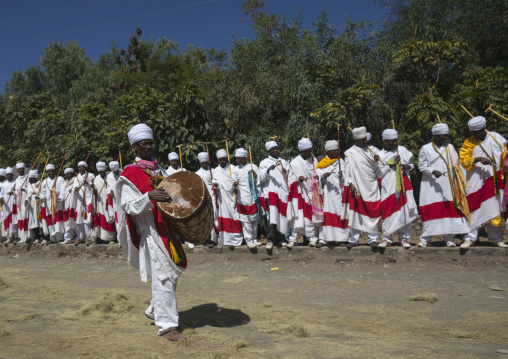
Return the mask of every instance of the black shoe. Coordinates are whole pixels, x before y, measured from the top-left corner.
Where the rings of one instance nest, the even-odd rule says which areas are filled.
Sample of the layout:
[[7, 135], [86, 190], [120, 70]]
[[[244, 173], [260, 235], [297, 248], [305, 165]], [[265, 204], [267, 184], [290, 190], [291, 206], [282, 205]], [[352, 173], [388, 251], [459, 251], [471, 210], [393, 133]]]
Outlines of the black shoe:
[[370, 243], [370, 247], [375, 248], [379, 247], [378, 246], [378, 242], [376, 241], [377, 242], [372, 242]]
[[349, 249], [350, 249], [356, 246], [356, 244], [351, 242], [348, 242], [346, 246], [348, 250]]

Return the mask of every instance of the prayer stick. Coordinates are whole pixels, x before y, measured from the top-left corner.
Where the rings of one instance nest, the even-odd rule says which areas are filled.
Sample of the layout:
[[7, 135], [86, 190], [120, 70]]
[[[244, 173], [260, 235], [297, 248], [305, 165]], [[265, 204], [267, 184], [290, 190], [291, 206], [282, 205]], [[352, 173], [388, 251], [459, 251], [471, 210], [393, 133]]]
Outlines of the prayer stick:
[[[374, 157], [377, 156], [369, 146], [367, 146], [367, 147], [371, 153], [372, 153]], [[385, 164], [383, 162], [379, 157], [378, 160], [381, 164]]]
[[56, 180], [57, 180], [60, 173], [65, 160], [66, 156], [67, 153], [66, 152], [61, 163], [58, 173], [57, 173], [53, 187], [53, 189], [55, 188], [56, 184]]
[[439, 123], [442, 123], [440, 119], [440, 117], [438, 113], [436, 113], [437, 118]]
[[251, 149], [250, 145], [249, 147], [249, 156], [250, 160], [251, 174], [253, 186], [255, 186], [254, 176], [252, 160]]
[[121, 151], [119, 151], [119, 157], [120, 167], [123, 172], [122, 158], [121, 155]]
[[88, 154], [84, 162], [88, 162], [87, 161], [91, 153], [93, 153], [93, 151], [88, 151]]
[[179, 151], [179, 155], [180, 163], [181, 171], [183, 171], [182, 157], [181, 152], [181, 148], [182, 144], [178, 146], [175, 147], [178, 147]]
[[[226, 143], [226, 148], [228, 159], [228, 163], [230, 174], [230, 176], [232, 184], [233, 185], [232, 171], [231, 169], [230, 158], [228, 146], [228, 142], [229, 138], [228, 138], [223, 141]], [[236, 194], [233, 187], [234, 200], [236, 204]]]
[[[401, 172], [402, 177], [401, 182], [402, 192], [405, 193], [405, 186], [404, 181], [403, 174], [401, 166], [401, 162], [399, 159], [398, 164], [399, 168]], [[398, 142], [396, 146], [397, 155], [400, 159], [399, 149], [398, 146]], [[393, 117], [392, 119], [392, 126], [395, 131], [395, 125]]]
[[487, 110], [484, 111], [486, 112], [490, 111], [507, 121], [508, 121], [508, 118], [507, 118], [499, 113], [492, 109], [492, 103]]
[[463, 106], [460, 102], [458, 103], [467, 114], [472, 118], [474, 117], [467, 109], [465, 106]]
[[342, 174], [341, 164], [340, 151], [341, 153], [340, 146], [340, 124], [336, 122], [337, 126], [338, 138], [338, 154], [339, 170], [340, 175], [339, 177], [341, 187], [343, 185]]
[[205, 146], [206, 144], [206, 149], [208, 156], [208, 163], [211, 179], [212, 180], [213, 180], [213, 176], [212, 171], [210, 157], [209, 153], [208, 144], [210, 142], [204, 142]]
[[44, 175], [46, 168], [46, 166], [49, 160], [49, 156], [48, 155], [44, 168], [41, 178], [41, 179], [37, 193], [38, 196], [40, 191], [42, 184]]
[[[32, 166], [31, 169], [32, 171], [33, 169], [37, 163], [43, 151], [41, 149], [41, 151], [38, 156], [36, 160]], [[21, 184], [21, 188], [23, 187], [26, 182], [28, 178], [28, 174], [24, 181], [22, 185]]]

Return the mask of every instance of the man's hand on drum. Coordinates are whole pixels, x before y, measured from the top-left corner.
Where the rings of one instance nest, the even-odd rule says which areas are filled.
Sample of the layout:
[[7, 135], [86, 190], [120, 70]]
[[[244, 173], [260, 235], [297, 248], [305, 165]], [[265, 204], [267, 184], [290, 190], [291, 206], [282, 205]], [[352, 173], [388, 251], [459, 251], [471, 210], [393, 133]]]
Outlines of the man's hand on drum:
[[157, 202], [171, 202], [171, 197], [167, 192], [166, 194], [165, 189], [161, 188], [158, 188], [148, 192], [148, 196], [150, 200], [154, 200]]

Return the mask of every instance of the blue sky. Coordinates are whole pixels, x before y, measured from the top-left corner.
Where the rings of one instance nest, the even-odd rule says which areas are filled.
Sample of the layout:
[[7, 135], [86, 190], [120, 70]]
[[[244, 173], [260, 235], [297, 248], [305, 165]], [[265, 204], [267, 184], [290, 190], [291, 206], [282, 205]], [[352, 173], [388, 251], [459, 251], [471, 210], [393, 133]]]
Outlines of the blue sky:
[[[252, 37], [251, 25], [242, 10], [241, 5], [244, 0], [104, 0], [53, 0], [49, 1], [21, 0], [14, 1], [2, 0], [0, 4], [0, 29], [4, 39], [0, 67], [0, 92], [4, 92], [4, 84], [9, 81], [14, 70], [25, 70], [32, 65], [37, 65], [44, 48], [53, 41], [67, 42], [75, 39], [93, 61], [102, 53], [106, 53], [112, 41], [120, 47], [127, 46], [130, 34], [139, 26], [143, 31], [143, 38], [147, 40], [151, 34], [155, 39], [165, 37], [179, 43], [181, 51], [189, 44], [199, 47], [208, 48], [212, 47], [229, 49], [233, 35], [239, 37]], [[305, 27], [310, 27], [323, 7], [328, 9], [331, 23], [342, 26], [346, 17], [356, 20], [381, 20], [387, 10], [379, 6], [373, 0], [265, 0], [266, 12], [286, 15], [293, 18], [296, 14], [298, 5], [303, 11], [303, 19]]]

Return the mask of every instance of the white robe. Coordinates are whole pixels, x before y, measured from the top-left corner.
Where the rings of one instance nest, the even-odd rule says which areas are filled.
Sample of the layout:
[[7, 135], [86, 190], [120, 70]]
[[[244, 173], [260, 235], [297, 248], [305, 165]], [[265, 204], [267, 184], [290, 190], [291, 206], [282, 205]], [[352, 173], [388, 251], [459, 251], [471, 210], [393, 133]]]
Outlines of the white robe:
[[20, 239], [25, 242], [29, 239], [33, 239], [31, 231], [41, 227], [41, 222], [38, 217], [40, 209], [40, 201], [37, 201], [36, 197], [39, 184], [38, 182], [31, 184], [29, 183], [26, 193], [26, 198], [25, 207], [27, 211], [28, 223], [28, 230], [24, 238]]
[[[4, 203], [0, 202], [0, 239], [5, 238], [5, 232], [3, 220], [4, 219], [3, 208], [3, 204]], [[3, 183], [7, 180], [3, 180], [5, 181], [0, 182], [0, 196], [3, 200]]]
[[[179, 166], [178, 165], [178, 169], [175, 169], [171, 166], [170, 165], [166, 171], [167, 172], [167, 176], [171, 175], [177, 172], [182, 171], [181, 167]], [[183, 171], [187, 171], [184, 167], [183, 170]]]
[[111, 191], [110, 184], [99, 175], [95, 177], [93, 184], [96, 191], [97, 191], [97, 195], [93, 194], [92, 198], [93, 200], [93, 206], [92, 229], [91, 236], [93, 240], [100, 238], [101, 240], [109, 242], [115, 239], [116, 228], [115, 225], [115, 213], [113, 207], [113, 201], [111, 195]]
[[[453, 163], [458, 164], [459, 157], [453, 145], [449, 144], [447, 146], [433, 147], [433, 143], [428, 143], [422, 147], [419, 156], [419, 169], [422, 173], [422, 178], [419, 201], [421, 217], [423, 225], [422, 237], [428, 237], [438, 235], [445, 235], [464, 234], [469, 232], [469, 224], [467, 218], [455, 209], [447, 166], [444, 158], [449, 163], [451, 175], [453, 176]], [[437, 179], [432, 173], [434, 171], [438, 171], [444, 174]], [[442, 158], [438, 153], [442, 154]]]
[[[90, 226], [92, 219], [92, 192], [91, 188], [93, 181], [95, 177], [92, 173], [86, 172], [82, 175], [78, 174], [75, 181], [73, 185], [74, 191], [77, 187], [79, 190], [75, 192], [74, 196], [75, 200], [73, 207], [76, 211], [76, 224], [84, 224]], [[82, 216], [84, 212], [85, 217]]]
[[122, 171], [123, 170], [119, 170], [117, 175], [112, 171], [108, 173], [107, 178], [108, 186], [110, 193], [111, 196], [113, 200], [113, 207], [115, 218], [115, 224], [117, 230], [118, 228], [118, 215], [117, 217], [118, 209], [118, 205], [116, 201], [115, 202], [116, 192], [116, 184], [121, 175]]
[[[60, 196], [65, 180], [61, 176], [51, 179], [48, 177], [43, 180], [40, 193], [41, 205], [41, 213], [42, 227], [45, 235], [49, 235], [52, 241], [58, 240], [62, 237], [64, 232], [63, 217], [63, 213], [64, 205], [62, 201], [58, 200]], [[53, 214], [52, 205], [51, 191], [54, 187], [56, 191], [57, 196], [56, 213]], [[56, 179], [56, 186], [54, 184]]]
[[28, 221], [28, 211], [25, 205], [25, 201], [27, 196], [28, 180], [28, 174], [17, 177], [15, 181], [16, 185], [15, 189], [15, 193], [17, 212], [17, 226], [18, 230], [17, 237], [24, 243], [29, 236]]
[[[411, 184], [409, 171], [414, 169], [414, 164], [412, 160], [413, 154], [403, 146], [398, 146], [401, 165], [410, 165], [410, 170], [403, 172], [403, 177], [405, 189], [405, 196], [401, 191], [399, 202], [397, 202], [396, 195], [396, 167], [386, 166], [388, 169], [385, 175], [381, 180], [381, 206], [382, 228], [383, 235], [391, 235], [417, 218], [418, 212], [416, 202], [414, 198], [413, 189]], [[381, 160], [385, 163], [390, 159], [397, 155], [397, 150], [388, 151], [384, 149], [378, 153]]]
[[60, 200], [63, 204], [64, 207], [63, 212], [63, 217], [64, 231], [68, 232], [76, 229], [76, 216], [77, 216], [75, 207], [76, 203], [77, 194], [74, 190], [74, 184], [76, 180], [75, 176], [68, 181], [66, 180], [62, 186], [60, 196]]
[[218, 232], [218, 219], [217, 200], [214, 189], [211, 175], [210, 170], [205, 170], [201, 168], [195, 173], [200, 176], [205, 184], [211, 198], [214, 214], [214, 226], [211, 231], [211, 235], [210, 239], [214, 242], [217, 242]]
[[17, 215], [18, 211], [15, 194], [9, 195], [9, 192], [15, 192], [16, 181], [14, 179], [10, 181], [5, 180], [2, 186], [2, 194], [4, 199], [3, 208], [3, 218], [4, 234], [7, 238], [16, 237], [17, 233]]

